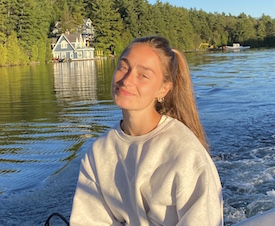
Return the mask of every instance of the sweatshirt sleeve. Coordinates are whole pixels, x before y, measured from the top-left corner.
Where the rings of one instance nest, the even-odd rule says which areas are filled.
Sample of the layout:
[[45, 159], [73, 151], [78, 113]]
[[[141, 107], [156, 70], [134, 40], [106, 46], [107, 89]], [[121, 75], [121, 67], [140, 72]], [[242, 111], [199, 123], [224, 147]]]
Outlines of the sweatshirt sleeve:
[[84, 226], [91, 225], [95, 226], [100, 225], [100, 226], [121, 225], [121, 223], [116, 220], [105, 201], [100, 189], [100, 187], [95, 181], [94, 175], [89, 159], [88, 154], [86, 154], [81, 163], [78, 181], [76, 191], [74, 197], [72, 210], [70, 220], [70, 226]]
[[191, 173], [189, 179], [187, 178], [185, 185], [177, 194], [177, 208], [179, 220], [178, 226], [188, 225], [189, 226], [198, 226], [196, 225], [205, 226], [223, 226], [223, 207], [222, 194], [220, 182], [218, 174], [213, 162], [210, 162], [210, 164], [203, 164]]

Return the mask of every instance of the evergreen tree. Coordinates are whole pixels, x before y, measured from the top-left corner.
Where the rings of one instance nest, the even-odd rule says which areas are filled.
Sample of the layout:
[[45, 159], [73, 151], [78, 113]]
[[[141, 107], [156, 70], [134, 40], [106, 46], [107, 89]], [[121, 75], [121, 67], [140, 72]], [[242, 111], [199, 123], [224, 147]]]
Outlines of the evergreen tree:
[[5, 1], [0, 1], [0, 45], [6, 42], [6, 36], [7, 26], [6, 28], [7, 24], [8, 17], [7, 14], [6, 5]]
[[151, 21], [152, 19], [152, 33], [155, 34], [162, 34], [162, 35], [167, 37], [168, 33], [166, 30], [166, 28], [164, 20], [164, 15], [162, 14], [163, 8], [163, 3], [158, 0], [157, 1], [157, 2], [149, 8], [150, 13], [152, 16]]
[[116, 51], [116, 47], [119, 39], [122, 32], [122, 21], [118, 9], [114, 9], [114, 3], [110, 0], [95, 0], [92, 5], [92, 13], [91, 17], [95, 28], [95, 48], [104, 52], [105, 56]]
[[201, 32], [202, 28], [198, 15], [198, 11], [195, 9], [190, 9], [189, 14], [189, 20], [192, 25], [193, 29], [194, 36], [193, 37], [193, 45], [197, 48], [200, 44], [202, 41], [201, 36]]
[[12, 32], [12, 31], [16, 30], [17, 23], [18, 25], [20, 7], [18, 5], [18, 0], [5, 0], [4, 5], [5, 3], [7, 19], [6, 24], [6, 36], [10, 35]]
[[69, 7], [66, 0], [65, 2], [64, 0], [63, 11], [61, 12], [60, 19], [60, 28], [62, 33], [67, 32], [68, 32], [72, 33], [76, 31], [76, 23], [69, 9]]
[[6, 44], [7, 56], [7, 61], [6, 61], [8, 65], [15, 65], [20, 64], [20, 53], [21, 53], [20, 49], [18, 45], [18, 41], [16, 33], [13, 30], [9, 36], [8, 36]]
[[235, 42], [235, 31], [237, 24], [237, 18], [234, 17], [230, 15], [227, 17], [226, 24], [226, 29], [225, 27], [227, 34], [228, 32], [228, 43], [226, 44], [233, 44], [231, 43]]
[[147, 0], [133, 0], [134, 4], [135, 12], [137, 17], [138, 29], [138, 36], [144, 36], [149, 34], [152, 33], [152, 22], [149, 9], [149, 4]]
[[92, 10], [93, 6], [92, 5], [94, 1], [95, 0], [83, 0], [85, 11], [85, 17], [90, 17], [92, 14]]
[[193, 45], [194, 34], [193, 30], [192, 25], [189, 20], [189, 16], [188, 11], [184, 8], [175, 8], [174, 20], [178, 27], [177, 32], [178, 44], [178, 48], [183, 51], [184, 50], [190, 50], [195, 48], [194, 43]]
[[257, 32], [257, 40], [262, 43], [263, 43], [264, 40], [266, 36], [266, 27], [264, 23], [262, 22], [264, 21], [259, 20], [256, 28]]
[[35, 0], [18, 0], [19, 12], [18, 18], [18, 22], [16, 28], [17, 36], [20, 43], [27, 52], [28, 55], [31, 56], [32, 48], [33, 43], [37, 40], [36, 39], [39, 35], [39, 27], [36, 20], [37, 18], [35, 14], [37, 9], [36, 4], [37, 3], [33, 1]]
[[83, 18], [87, 17], [86, 16], [85, 13], [85, 8], [86, 4], [85, 4], [84, 0], [72, 0], [68, 1], [68, 6], [74, 21], [75, 21], [76, 26], [80, 26], [83, 25]]
[[244, 45], [248, 44], [253, 47], [264, 46], [275, 47], [275, 19], [263, 14], [259, 19], [253, 18], [243, 13], [236, 17], [236, 16], [214, 13], [207, 13], [201, 10], [192, 9], [188, 10], [182, 7], [176, 7], [158, 0], [153, 5], [149, 4], [147, 0], [2, 0], [0, 3], [0, 43], [1, 65], [28, 63], [31, 61], [37, 61], [42, 62], [51, 60], [51, 50], [49, 36], [51, 27], [59, 20], [62, 32], [68, 31], [75, 32], [77, 27], [83, 25], [83, 18], [91, 17], [96, 32], [95, 37], [95, 49], [103, 51], [106, 56], [110, 53], [120, 53], [127, 44], [134, 38], [141, 36], [157, 34], [166, 37], [174, 48], [178, 48], [181, 50], [188, 50], [197, 48], [202, 42], [206, 42], [217, 47], [235, 42], [239, 42]]
[[166, 3], [165, 3], [163, 8], [163, 12], [165, 16], [166, 27], [167, 37], [170, 42], [170, 45], [174, 47], [175, 48], [181, 49], [184, 47], [181, 45], [181, 41], [182, 41], [179, 35], [182, 24], [182, 20], [180, 18], [176, 18], [178, 17], [177, 13], [179, 12], [175, 6], [171, 6], [170, 4]]
[[37, 22], [39, 29], [39, 34], [37, 38], [38, 56], [38, 62], [44, 63], [46, 60], [46, 55], [50, 53], [46, 52], [48, 51], [52, 52], [47, 47], [48, 44], [50, 48], [50, 46], [48, 41], [48, 37], [50, 32], [50, 26], [52, 19], [52, 15], [51, 17], [52, 10], [51, 5], [50, 5], [48, 0], [40, 0], [38, 3], [38, 7], [37, 12], [39, 16], [37, 18]]
[[266, 37], [270, 37], [275, 36], [275, 19], [273, 19], [269, 16], [263, 14], [259, 20], [259, 23], [262, 23], [265, 27], [265, 31], [262, 35]]
[[207, 20], [208, 16], [207, 13], [201, 10], [199, 12], [198, 10], [198, 15], [201, 25], [201, 27], [200, 36], [203, 42], [205, 42], [209, 43], [211, 40], [211, 31], [209, 27], [209, 24]]
[[235, 42], [239, 42], [243, 44], [250, 44], [247, 42], [251, 39], [256, 39], [256, 33], [254, 27], [253, 21], [249, 18], [243, 13], [238, 17], [238, 20], [235, 32], [235, 36], [234, 38]]
[[0, 43], [0, 66], [5, 66], [7, 62], [7, 52], [6, 45]]
[[215, 24], [214, 25], [214, 42], [210, 44], [216, 45], [214, 46], [216, 47], [223, 46], [227, 44], [228, 42], [228, 33], [225, 28], [226, 28], [225, 15], [215, 14], [216, 20]]
[[124, 5], [123, 14], [122, 16], [125, 27], [125, 28], [129, 30], [131, 34], [131, 36], [135, 38], [139, 36], [138, 34], [139, 34], [138, 18], [135, 7], [134, 2], [133, 0], [125, 0], [123, 1]]

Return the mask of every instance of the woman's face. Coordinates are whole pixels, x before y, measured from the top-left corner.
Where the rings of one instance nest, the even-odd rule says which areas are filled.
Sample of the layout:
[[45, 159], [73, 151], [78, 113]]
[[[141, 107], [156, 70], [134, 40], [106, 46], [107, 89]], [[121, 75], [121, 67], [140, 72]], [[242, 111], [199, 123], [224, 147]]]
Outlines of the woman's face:
[[163, 83], [163, 74], [161, 70], [161, 61], [156, 52], [153, 48], [146, 44], [136, 44], [130, 49], [121, 57], [117, 67], [113, 74], [112, 87], [112, 96], [117, 106], [123, 109], [130, 110], [155, 110], [155, 104], [156, 98], [165, 96], [171, 87], [171, 83]]

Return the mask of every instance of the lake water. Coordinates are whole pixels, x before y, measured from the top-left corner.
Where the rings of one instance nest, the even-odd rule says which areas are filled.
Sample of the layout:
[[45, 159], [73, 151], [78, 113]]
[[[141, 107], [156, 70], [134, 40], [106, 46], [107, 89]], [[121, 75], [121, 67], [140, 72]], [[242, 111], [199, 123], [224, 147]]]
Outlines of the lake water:
[[[111, 76], [116, 64], [116, 58], [106, 60], [86, 61], [40, 65], [0, 68], [0, 225], [44, 225], [46, 219], [52, 212], [58, 212], [69, 218], [81, 157], [95, 138], [121, 119], [120, 110], [113, 104], [110, 94]], [[194, 84], [200, 116], [211, 145], [211, 154], [218, 168], [223, 188], [225, 225], [231, 225], [254, 215], [275, 207], [275, 69], [275, 49], [262, 49], [239, 52], [187, 53], [186, 54]], [[52, 219], [59, 225], [58, 220]]]

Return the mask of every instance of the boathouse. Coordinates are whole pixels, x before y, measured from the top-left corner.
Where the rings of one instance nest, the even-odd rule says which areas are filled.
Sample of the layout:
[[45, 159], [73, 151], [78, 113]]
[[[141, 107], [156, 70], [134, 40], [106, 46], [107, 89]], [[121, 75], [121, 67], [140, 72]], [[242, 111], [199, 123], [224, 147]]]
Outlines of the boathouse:
[[77, 60], [81, 60], [94, 59], [94, 48], [95, 47], [91, 46], [90, 40], [80, 33], [71, 34], [68, 32], [61, 34], [60, 36], [56, 38], [56, 42], [53, 42], [52, 46], [53, 48], [52, 50], [53, 60], [58, 61], [65, 61], [70, 60], [68, 61]]
[[88, 19], [83, 19], [83, 25], [77, 27], [75, 33], [71, 33], [67, 31], [64, 33], [59, 32], [62, 30], [60, 26], [60, 22], [56, 22], [55, 26], [52, 31], [52, 35], [55, 36], [52, 40], [52, 50], [53, 60], [58, 61], [66, 61], [79, 60], [94, 59], [94, 53], [95, 51], [93, 46], [94, 36], [94, 28], [90, 19], [91, 18], [86, 18]]

